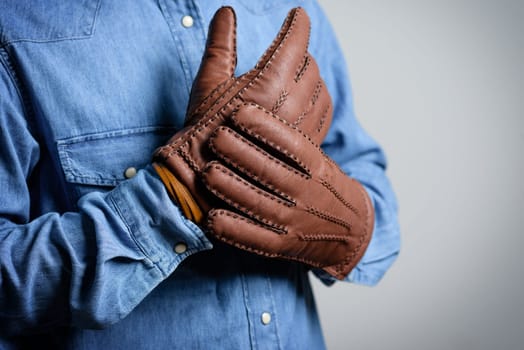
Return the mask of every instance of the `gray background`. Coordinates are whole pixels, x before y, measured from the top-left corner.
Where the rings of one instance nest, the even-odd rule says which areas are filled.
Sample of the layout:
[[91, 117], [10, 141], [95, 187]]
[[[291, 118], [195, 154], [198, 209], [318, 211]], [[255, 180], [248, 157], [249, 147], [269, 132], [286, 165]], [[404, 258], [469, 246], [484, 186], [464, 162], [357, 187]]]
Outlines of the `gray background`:
[[351, 1], [319, 0], [332, 22], [344, 51], [351, 74], [357, 116], [364, 126], [384, 147], [390, 163], [388, 171], [399, 199], [403, 243], [400, 258], [378, 286], [372, 288], [340, 283], [328, 288], [315, 281], [314, 286], [327, 344], [330, 349], [524, 349], [524, 274], [522, 270], [524, 250], [524, 154], [523, 100], [524, 96], [524, 1], [500, 0], [398, 0], [369, 0]]

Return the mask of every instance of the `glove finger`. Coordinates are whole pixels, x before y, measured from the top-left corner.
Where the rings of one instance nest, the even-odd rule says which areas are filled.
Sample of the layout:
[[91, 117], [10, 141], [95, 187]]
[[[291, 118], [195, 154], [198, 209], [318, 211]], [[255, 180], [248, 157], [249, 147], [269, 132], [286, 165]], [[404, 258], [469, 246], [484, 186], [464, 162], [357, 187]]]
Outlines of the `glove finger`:
[[257, 73], [254, 83], [250, 85], [250, 88], [243, 92], [244, 101], [255, 101], [268, 109], [271, 109], [280, 96], [291, 90], [306, 63], [307, 50], [309, 38], [310, 26], [310, 21], [305, 11], [301, 8], [294, 8], [288, 14], [278, 34], [271, 45], [259, 60], [254, 69]]
[[279, 32], [270, 46], [256, 64], [255, 70], [277, 70], [281, 67], [293, 67], [294, 69], [290, 73], [296, 75], [298, 74], [298, 68], [302, 66], [304, 57], [306, 55], [309, 41], [310, 25], [310, 21], [308, 16], [302, 8], [293, 8], [288, 14], [281, 27]]
[[214, 209], [209, 212], [207, 225], [208, 231], [218, 239], [229, 244], [241, 249], [269, 257], [276, 257], [280, 256], [281, 248], [283, 244], [282, 239], [282, 234], [276, 232], [255, 221], [236, 213], [227, 210], [219, 209]]
[[307, 54], [305, 65], [298, 77], [288, 82], [288, 90], [283, 90], [276, 101], [272, 104], [271, 111], [292, 124], [297, 125], [305, 133], [312, 137], [317, 144], [321, 144], [331, 122], [331, 99], [324, 83], [320, 76], [318, 67], [314, 58]]
[[210, 146], [214, 153], [226, 163], [245, 175], [245, 177], [250, 179], [254, 184], [258, 184], [281, 197], [293, 201], [296, 191], [301, 191], [306, 184], [307, 174], [296, 169], [271, 155], [233, 130], [227, 127], [221, 127], [216, 130], [214, 135], [210, 140]]
[[[315, 267], [322, 268], [327, 272], [335, 277], [341, 279], [349, 273], [348, 264], [345, 262], [341, 262], [336, 259], [338, 255], [326, 253], [321, 250], [313, 244], [308, 244], [295, 235], [285, 234], [280, 234], [261, 224], [237, 213], [222, 209], [212, 209], [208, 216], [207, 226], [208, 232], [218, 239], [226, 243], [234, 246], [240, 249], [268, 257], [275, 258], [283, 258], [302, 262]], [[334, 252], [343, 248], [344, 243], [336, 242], [331, 242], [323, 246], [330, 252]]]
[[210, 192], [234, 208], [244, 213], [248, 216], [270, 227], [274, 230], [280, 232], [287, 232], [287, 228], [282, 223], [287, 222], [291, 214], [292, 202], [268, 192], [263, 189], [252, 184], [242, 178], [225, 166], [217, 161], [211, 161], [203, 172], [203, 181]]
[[266, 145], [269, 152], [274, 155], [279, 154], [278, 158], [287, 159], [286, 164], [302, 169], [302, 171], [311, 176], [314, 173], [322, 172], [325, 165], [325, 157], [317, 144], [315, 144], [311, 138], [296, 127], [290, 124], [276, 115], [254, 104], [245, 104], [240, 106], [237, 112], [231, 116], [231, 120], [237, 129], [255, 139], [257, 143]]
[[[271, 220], [273, 215], [281, 214], [273, 222], [286, 228], [286, 232], [292, 227], [294, 232], [306, 233], [337, 232], [343, 229], [351, 230], [351, 220], [354, 216], [332, 191], [319, 182], [309, 181], [309, 177], [270, 155], [232, 130], [226, 127], [220, 127], [210, 141], [214, 152], [229, 165], [229, 169], [217, 162], [211, 164], [228, 173], [235, 175], [230, 169], [233, 167], [244, 175], [250, 183], [233, 188], [224, 183], [219, 185], [214, 178], [215, 184], [209, 184], [213, 192], [220, 192], [220, 196], [233, 200], [232, 195], [241, 197], [235, 200], [237, 209], [242, 210], [250, 215], [257, 214], [267, 220]], [[266, 198], [257, 199], [256, 194], [239, 192], [247, 190], [248, 185], [252, 186], [275, 195], [276, 200], [284, 199], [293, 204], [292, 212], [287, 208], [275, 208], [275, 204]], [[296, 215], [300, 212], [301, 220], [293, 219], [290, 214]], [[228, 195], [226, 191], [239, 191]]]
[[236, 16], [232, 7], [221, 7], [215, 14], [210, 24], [206, 46], [199, 70], [193, 84], [190, 96], [190, 101], [187, 115], [191, 115], [194, 111], [215, 88], [232, 77], [235, 69], [237, 60], [236, 43]]

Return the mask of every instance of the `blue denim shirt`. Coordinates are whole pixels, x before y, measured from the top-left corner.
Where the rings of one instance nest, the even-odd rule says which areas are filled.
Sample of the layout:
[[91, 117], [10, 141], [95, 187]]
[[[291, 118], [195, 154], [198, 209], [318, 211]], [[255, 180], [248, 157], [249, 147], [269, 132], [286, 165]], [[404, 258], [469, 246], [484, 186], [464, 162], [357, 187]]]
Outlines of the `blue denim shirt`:
[[[273, 0], [189, 1], [155, 0], [117, 1], [10, 0], [0, 2], [0, 265], [0, 349], [24, 346], [81, 349], [214, 349], [322, 349], [324, 343], [306, 268], [301, 264], [259, 257], [209, 240], [199, 228], [181, 215], [150, 166], [151, 153], [182, 126], [191, 85], [200, 63], [210, 19], [219, 6], [228, 3], [236, 9], [238, 20], [238, 75], [251, 68], [271, 42], [291, 6], [303, 6], [312, 21], [310, 51], [316, 59], [334, 101], [334, 121], [322, 148], [351, 176], [363, 183], [375, 203], [376, 221], [372, 240], [364, 257], [345, 280], [370, 286], [376, 284], [398, 255], [399, 241], [396, 200], [385, 174], [385, 155], [355, 119], [349, 80], [342, 54], [331, 28], [318, 4], [312, 0]], [[327, 275], [314, 272], [328, 285], [335, 281]], [[183, 16], [192, 16], [192, 25], [182, 21]]]

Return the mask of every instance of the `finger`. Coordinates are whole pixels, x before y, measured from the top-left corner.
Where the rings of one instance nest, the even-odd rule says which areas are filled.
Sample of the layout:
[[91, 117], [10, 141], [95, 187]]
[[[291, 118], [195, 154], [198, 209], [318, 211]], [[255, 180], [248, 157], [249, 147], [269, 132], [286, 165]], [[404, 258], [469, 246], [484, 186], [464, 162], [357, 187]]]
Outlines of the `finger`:
[[289, 84], [289, 91], [282, 91], [278, 98], [273, 104], [271, 111], [292, 124], [299, 125], [302, 131], [309, 135], [319, 144], [323, 141], [323, 137], [329, 127], [331, 119], [331, 114], [325, 113], [328, 109], [330, 112], [331, 99], [324, 83], [320, 76], [318, 67], [314, 58], [307, 54], [305, 58], [304, 67], [295, 78]]
[[[336, 241], [328, 242], [323, 244], [321, 249], [315, 244], [308, 244], [298, 236], [290, 234], [280, 234], [261, 224], [246, 217], [227, 210], [219, 209], [214, 209], [209, 212], [207, 227], [209, 232], [220, 240], [241, 249], [272, 258], [279, 257], [303, 262], [312, 266], [321, 267], [331, 264], [337, 264], [336, 257], [340, 257], [340, 250], [344, 249], [345, 243]], [[333, 273], [332, 269], [328, 269], [328, 273]]]
[[255, 104], [250, 103], [241, 105], [236, 113], [231, 116], [231, 120], [238, 130], [256, 139], [258, 143], [265, 144], [270, 149], [269, 153], [276, 154], [285, 159], [287, 164], [301, 169], [309, 175], [323, 171], [324, 157], [322, 152], [317, 144], [315, 144], [311, 138], [296, 127], [290, 124], [276, 115]]
[[296, 68], [289, 74], [296, 74], [300, 68], [307, 51], [309, 39], [310, 27], [310, 21], [308, 16], [302, 8], [293, 8], [288, 14], [279, 32], [273, 42], [260, 59], [255, 67], [258, 70], [278, 70], [279, 67], [291, 67]]
[[272, 45], [268, 48], [255, 67], [255, 71], [259, 71], [252, 85], [243, 93], [244, 101], [256, 101], [267, 109], [271, 109], [273, 105], [278, 99], [280, 95], [290, 91], [293, 83], [302, 70], [305, 63], [309, 38], [310, 26], [310, 22], [309, 18], [304, 10], [300, 8], [294, 8], [289, 13]]
[[275, 257], [280, 256], [280, 252], [282, 245], [282, 235], [259, 223], [248, 218], [230, 211], [221, 209], [214, 209], [209, 212], [207, 227], [209, 232], [221, 241], [245, 250], [269, 257]]
[[225, 162], [239, 171], [256, 184], [260, 184], [271, 192], [290, 201], [295, 197], [295, 192], [301, 191], [309, 176], [305, 173], [298, 170], [271, 155], [233, 130], [227, 127], [218, 127], [210, 141], [210, 146], [214, 153]]
[[286, 228], [282, 223], [287, 222], [291, 214], [290, 211], [294, 204], [287, 200], [270, 193], [248, 182], [217, 161], [214, 161], [209, 163], [203, 173], [203, 181], [207, 188], [216, 196], [234, 208], [244, 213], [248, 216], [280, 232], [286, 232]]
[[218, 86], [233, 76], [236, 65], [237, 56], [236, 49], [236, 16], [232, 7], [221, 7], [215, 14], [210, 24], [206, 47], [201, 63], [201, 65], [193, 84], [189, 106], [190, 112], [197, 108], [210, 93]]
[[279, 91], [279, 96], [269, 108], [272, 112], [293, 123], [300, 114], [308, 106], [316, 86], [320, 78], [319, 69], [314, 59], [306, 52], [302, 59], [301, 66], [296, 72], [292, 72], [286, 67], [287, 72], [283, 70], [278, 74], [287, 74], [288, 76], [284, 90]]

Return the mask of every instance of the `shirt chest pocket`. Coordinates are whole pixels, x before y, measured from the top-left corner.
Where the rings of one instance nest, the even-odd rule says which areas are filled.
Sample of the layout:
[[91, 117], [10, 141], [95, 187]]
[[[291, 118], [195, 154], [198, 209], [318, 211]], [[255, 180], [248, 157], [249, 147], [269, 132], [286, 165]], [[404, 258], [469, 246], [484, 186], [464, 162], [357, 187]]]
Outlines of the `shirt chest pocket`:
[[100, 0], [81, 0], [75, 1], [49, 0], [37, 2], [33, 1], [21, 0], [2, 8], [3, 13], [0, 17], [0, 39], [4, 44], [21, 41], [48, 42], [71, 39], [80, 39], [90, 37], [93, 33], [97, 16], [100, 8]]
[[92, 191], [107, 191], [127, 179], [133, 177], [135, 172], [151, 163], [151, 155], [156, 148], [165, 143], [174, 132], [174, 128], [162, 127], [147, 127], [92, 134], [59, 140], [57, 144], [59, 158], [67, 184], [71, 187], [72, 200], [76, 201], [82, 196]]

